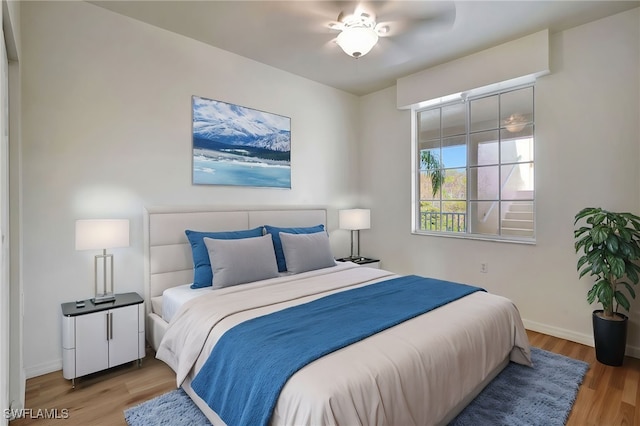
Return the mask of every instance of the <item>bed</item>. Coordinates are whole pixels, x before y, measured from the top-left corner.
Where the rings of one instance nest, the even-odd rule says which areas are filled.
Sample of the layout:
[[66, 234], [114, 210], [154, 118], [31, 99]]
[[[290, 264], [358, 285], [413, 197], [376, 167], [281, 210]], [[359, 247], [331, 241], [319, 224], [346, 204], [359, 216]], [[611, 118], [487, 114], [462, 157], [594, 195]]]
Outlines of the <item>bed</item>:
[[[287, 379], [268, 418], [271, 424], [447, 424], [511, 361], [530, 365], [528, 340], [517, 309], [508, 299], [481, 291], [475, 291], [454, 301], [385, 329], [310, 362]], [[196, 378], [223, 337], [251, 321], [309, 304], [344, 296], [350, 292], [364, 291], [405, 278], [388, 271], [360, 266], [348, 262], [297, 273], [281, 272], [270, 278], [214, 290], [210, 287], [193, 290], [188, 285], [194, 281], [191, 247], [184, 230], [228, 231], [249, 230], [266, 225], [281, 227], [309, 227], [327, 224], [327, 212], [323, 209], [257, 210], [216, 211], [201, 209], [148, 209], [145, 214], [147, 337], [159, 357], [176, 371], [177, 385], [181, 386], [214, 425], [225, 423], [194, 390], [193, 382], [201, 389], [203, 380]]]

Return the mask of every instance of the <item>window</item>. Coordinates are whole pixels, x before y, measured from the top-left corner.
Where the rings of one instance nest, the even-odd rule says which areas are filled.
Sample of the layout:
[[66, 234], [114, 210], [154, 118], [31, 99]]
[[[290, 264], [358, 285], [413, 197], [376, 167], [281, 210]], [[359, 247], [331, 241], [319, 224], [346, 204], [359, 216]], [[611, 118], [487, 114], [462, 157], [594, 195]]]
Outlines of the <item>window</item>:
[[415, 179], [414, 232], [523, 241], [535, 241], [534, 140], [534, 87], [530, 85], [425, 108], [414, 110], [416, 175]]

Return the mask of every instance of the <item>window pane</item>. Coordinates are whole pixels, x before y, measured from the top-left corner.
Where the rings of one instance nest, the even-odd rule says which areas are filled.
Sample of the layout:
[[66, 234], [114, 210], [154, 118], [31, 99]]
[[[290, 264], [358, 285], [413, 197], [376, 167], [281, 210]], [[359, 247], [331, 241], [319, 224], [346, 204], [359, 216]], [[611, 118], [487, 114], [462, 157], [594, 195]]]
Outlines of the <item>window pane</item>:
[[466, 189], [467, 183], [466, 168], [460, 168], [458, 169], [448, 169], [444, 170], [444, 182], [442, 188], [442, 198], [452, 200], [466, 200]]
[[466, 132], [466, 105], [462, 103], [452, 105], [442, 108], [442, 136], [464, 135]]
[[470, 101], [470, 132], [473, 132], [485, 130], [496, 129], [499, 127], [498, 122], [498, 109], [499, 99], [498, 95], [486, 97]]
[[466, 201], [458, 201], [456, 202], [442, 202], [441, 229], [442, 231], [457, 232], [466, 232]]
[[438, 169], [442, 167], [442, 165], [439, 159], [440, 148], [435, 148], [433, 149], [424, 149], [420, 150], [420, 154], [419, 163], [420, 171], [425, 172], [432, 170]]
[[434, 139], [436, 140], [432, 140], [420, 141], [418, 145], [419, 150], [421, 151], [429, 149], [430, 150], [434, 150], [434, 154], [435, 154], [439, 156], [440, 140], [438, 139]]
[[521, 131], [525, 125], [533, 122], [533, 87], [525, 88], [504, 93], [500, 95], [500, 119], [501, 125], [510, 131], [515, 133]]
[[534, 238], [534, 207], [533, 202], [502, 202], [502, 212], [504, 218], [501, 223], [501, 235], [506, 236], [529, 238]]
[[467, 156], [466, 140], [465, 136], [450, 137], [442, 140], [442, 163], [444, 168], [452, 168], [465, 167], [467, 162], [466, 160]]
[[[420, 155], [419, 159], [420, 177], [420, 199], [433, 199], [434, 197], [431, 184], [431, 177], [429, 172], [441, 167], [440, 156], [440, 139], [430, 140], [419, 143]], [[434, 198], [440, 198], [439, 192]]]
[[484, 167], [478, 167], [470, 168], [469, 173], [469, 192], [470, 190], [469, 199], [472, 200], [497, 200], [499, 192], [499, 166], [486, 166]]
[[534, 143], [533, 134], [533, 126], [527, 126], [520, 132], [516, 133], [512, 133], [507, 130], [501, 130], [501, 162], [504, 163], [527, 162], [533, 161], [534, 157], [533, 147]]
[[430, 139], [440, 139], [440, 108], [424, 111], [419, 112], [417, 121], [418, 123], [418, 141], [424, 141]]
[[420, 230], [435, 231], [440, 231], [440, 202], [434, 201], [436, 202], [420, 202], [419, 228]]
[[498, 148], [498, 130], [488, 131], [471, 134], [469, 137], [470, 165], [496, 165], [499, 163]]
[[419, 194], [420, 200], [435, 200], [433, 199], [440, 200], [440, 190], [435, 193], [435, 196], [433, 192], [432, 178], [429, 174], [425, 172], [420, 172], [420, 179], [419, 184], [420, 188], [420, 192]]
[[477, 234], [494, 235], [498, 235], [499, 212], [498, 202], [469, 202], [470, 212], [470, 225], [471, 227], [470, 232]]
[[504, 200], [515, 200], [526, 199], [533, 200], [534, 194], [534, 163], [523, 163], [521, 164], [506, 165], [502, 166], [502, 191], [501, 198]]

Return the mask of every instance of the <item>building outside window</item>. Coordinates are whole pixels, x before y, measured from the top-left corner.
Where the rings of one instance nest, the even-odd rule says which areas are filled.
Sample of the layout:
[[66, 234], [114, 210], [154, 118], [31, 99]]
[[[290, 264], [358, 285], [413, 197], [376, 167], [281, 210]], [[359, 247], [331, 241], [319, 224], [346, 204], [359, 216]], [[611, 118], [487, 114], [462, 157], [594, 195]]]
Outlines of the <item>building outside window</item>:
[[414, 110], [415, 142], [414, 160], [417, 168], [414, 199], [414, 233], [420, 233], [472, 237], [525, 242], [535, 242], [534, 126], [534, 87], [530, 85]]

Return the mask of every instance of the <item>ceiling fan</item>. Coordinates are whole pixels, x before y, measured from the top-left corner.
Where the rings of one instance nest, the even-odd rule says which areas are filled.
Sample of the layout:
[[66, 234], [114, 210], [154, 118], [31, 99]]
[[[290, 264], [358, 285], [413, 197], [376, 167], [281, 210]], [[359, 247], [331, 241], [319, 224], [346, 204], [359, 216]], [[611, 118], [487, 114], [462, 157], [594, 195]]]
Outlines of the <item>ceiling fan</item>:
[[[412, 29], [423, 27], [427, 25], [452, 27], [456, 13], [454, 2], [389, 2], [358, 3], [353, 13], [347, 14], [341, 10], [336, 20], [329, 23], [328, 27], [332, 30], [340, 31], [335, 41], [347, 55], [357, 59], [369, 53], [378, 42], [379, 38], [393, 36], [403, 33], [407, 33]], [[378, 21], [372, 8], [372, 4], [383, 5], [380, 9], [380, 15], [387, 15], [390, 20]]]

